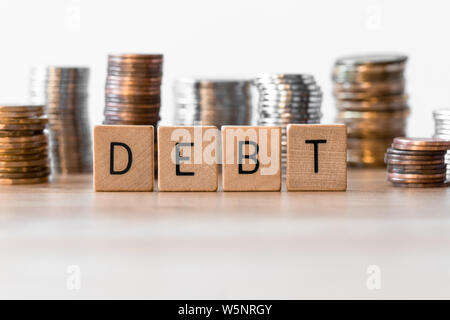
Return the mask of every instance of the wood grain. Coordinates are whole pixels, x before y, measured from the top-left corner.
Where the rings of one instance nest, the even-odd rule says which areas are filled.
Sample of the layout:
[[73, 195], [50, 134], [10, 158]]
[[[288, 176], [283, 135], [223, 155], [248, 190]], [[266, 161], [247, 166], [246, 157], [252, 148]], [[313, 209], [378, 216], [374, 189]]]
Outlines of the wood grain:
[[[376, 299], [407, 298], [450, 298], [450, 214], [450, 188], [430, 189], [406, 189], [392, 187], [386, 180], [386, 170], [364, 170], [350, 169], [348, 173], [348, 192], [285, 192], [244, 192], [180, 193], [150, 192], [93, 192], [92, 176], [57, 176], [51, 184], [30, 186], [0, 186], [0, 298], [48, 298], [71, 299], [96, 298], [177, 298], [243, 299], [358, 298]], [[379, 265], [382, 273], [382, 290], [368, 290], [366, 284], [369, 265]], [[81, 289], [76, 291], [66, 289], [69, 265], [79, 265], [82, 274]]]
[[289, 124], [287, 130], [287, 189], [290, 191], [345, 191], [347, 187], [347, 164], [346, 160], [347, 142], [346, 125]]
[[[102, 125], [94, 127], [94, 187], [96, 191], [153, 191], [154, 169], [153, 170], [154, 156], [154, 130], [153, 126], [141, 126]], [[115, 161], [111, 165], [111, 156]]]

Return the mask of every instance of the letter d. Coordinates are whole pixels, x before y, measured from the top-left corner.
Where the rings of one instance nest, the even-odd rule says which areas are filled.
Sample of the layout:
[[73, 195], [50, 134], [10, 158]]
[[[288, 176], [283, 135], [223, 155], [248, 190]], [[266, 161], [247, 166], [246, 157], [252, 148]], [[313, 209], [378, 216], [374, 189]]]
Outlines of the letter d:
[[[119, 142], [111, 142], [110, 147], [110, 174], [113, 175], [120, 175], [124, 174], [129, 171], [132, 165], [132, 153], [130, 148], [127, 144]], [[128, 155], [128, 162], [126, 168], [118, 171], [114, 170], [114, 155], [115, 147], [118, 146], [122, 147], [127, 151]]]

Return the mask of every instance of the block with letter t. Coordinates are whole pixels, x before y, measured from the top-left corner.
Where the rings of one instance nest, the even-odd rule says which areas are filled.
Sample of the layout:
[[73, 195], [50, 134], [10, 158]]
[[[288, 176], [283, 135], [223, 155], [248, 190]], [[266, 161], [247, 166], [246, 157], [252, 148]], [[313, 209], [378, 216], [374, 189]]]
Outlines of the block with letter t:
[[287, 130], [287, 167], [286, 182], [288, 191], [345, 191], [347, 187], [347, 165], [346, 161], [347, 141], [346, 125], [332, 124], [334, 125], [308, 124], [289, 124]]
[[224, 191], [280, 191], [281, 187], [281, 127], [275, 126], [222, 126], [222, 182]]
[[218, 171], [217, 166], [218, 155], [219, 133], [217, 127], [213, 126], [160, 126], [158, 129], [158, 187], [159, 191], [216, 191], [218, 187]]
[[94, 127], [94, 187], [95, 191], [153, 191], [154, 169], [154, 130], [153, 126], [115, 125], [102, 125]]

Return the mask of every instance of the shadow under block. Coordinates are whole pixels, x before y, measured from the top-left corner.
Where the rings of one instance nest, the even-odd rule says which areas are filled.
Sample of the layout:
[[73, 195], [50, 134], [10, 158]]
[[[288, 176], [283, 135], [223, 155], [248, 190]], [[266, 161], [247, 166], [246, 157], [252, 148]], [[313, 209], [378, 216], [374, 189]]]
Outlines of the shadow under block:
[[94, 187], [95, 191], [153, 191], [154, 169], [154, 130], [153, 126], [113, 125], [102, 125], [94, 127]]
[[213, 126], [159, 126], [158, 131], [158, 187], [159, 191], [217, 191], [218, 185], [218, 170], [217, 165], [219, 134], [217, 127]]
[[287, 175], [286, 182], [288, 191], [345, 191], [347, 187], [347, 169], [346, 156], [347, 142], [346, 125], [313, 125], [289, 124], [287, 130]]
[[222, 185], [224, 191], [281, 191], [281, 127], [261, 126], [222, 126]]

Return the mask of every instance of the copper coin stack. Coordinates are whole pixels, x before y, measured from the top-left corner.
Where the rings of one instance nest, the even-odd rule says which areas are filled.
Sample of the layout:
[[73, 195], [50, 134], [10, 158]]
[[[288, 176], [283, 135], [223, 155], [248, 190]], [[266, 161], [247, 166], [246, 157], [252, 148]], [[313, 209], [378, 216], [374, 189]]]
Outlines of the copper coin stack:
[[450, 146], [450, 142], [442, 139], [430, 138], [407, 138], [401, 137], [394, 139], [391, 148], [387, 149], [385, 156], [385, 161], [387, 165], [387, 178], [394, 186], [403, 187], [425, 188], [430, 187], [443, 187], [448, 186], [446, 179], [446, 172], [445, 155]]
[[89, 68], [83, 67], [62, 67], [50, 66], [48, 67], [34, 67], [31, 71], [31, 84], [30, 93], [32, 102], [45, 104], [45, 112], [49, 120], [49, 127], [52, 173], [68, 174], [75, 173], [92, 173], [92, 151], [90, 125], [88, 111], [88, 90]]
[[407, 57], [402, 55], [370, 55], [366, 56], [351, 56], [338, 59], [335, 63], [332, 76], [333, 82], [333, 93], [335, 97], [338, 112], [336, 122], [347, 124], [348, 138], [348, 163], [353, 166], [374, 167], [384, 166], [384, 153], [391, 143], [394, 137], [404, 136], [409, 112], [405, 90], [405, 82], [404, 73]]
[[48, 177], [50, 173], [48, 154], [48, 141], [47, 136], [44, 131], [48, 122], [46, 118], [42, 118], [44, 111], [43, 106], [31, 105], [0, 105], [0, 184], [2, 185], [43, 183], [48, 181]]
[[105, 93], [104, 124], [133, 125], [152, 125], [156, 126], [160, 119], [159, 114], [161, 98], [160, 99], [162, 74], [163, 55], [159, 54], [112, 54], [108, 56], [107, 75]]
[[[433, 136], [434, 138], [438, 138], [446, 140], [450, 140], [450, 109], [442, 109], [433, 111], [433, 116], [435, 123], [435, 132]], [[445, 157], [447, 166], [447, 180], [450, 181], [450, 151], [448, 151]]]

